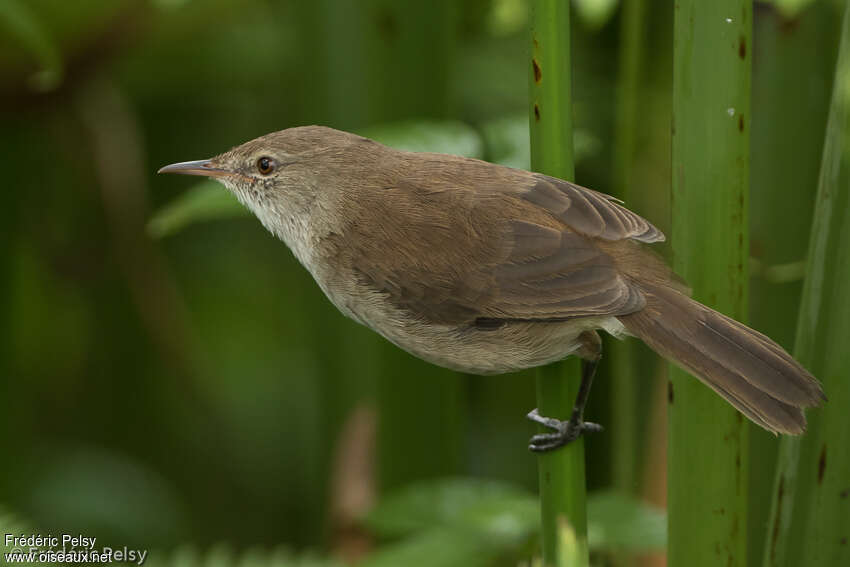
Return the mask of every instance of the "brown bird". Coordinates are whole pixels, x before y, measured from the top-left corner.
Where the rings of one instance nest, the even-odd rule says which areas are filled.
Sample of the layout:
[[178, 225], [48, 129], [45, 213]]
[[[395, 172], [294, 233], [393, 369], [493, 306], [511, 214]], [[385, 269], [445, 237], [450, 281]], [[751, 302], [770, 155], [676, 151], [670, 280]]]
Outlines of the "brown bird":
[[802, 434], [806, 424], [803, 408], [820, 405], [825, 399], [820, 383], [773, 340], [689, 298], [687, 287], [646, 244], [665, 240], [661, 231], [610, 196], [553, 177], [452, 155], [398, 151], [360, 136], [323, 127], [311, 126], [278, 131], [245, 143], [212, 159], [172, 164], [158, 171], [208, 176], [220, 181], [275, 235], [286, 243], [338, 309], [412, 354], [437, 365], [467, 373], [496, 374], [538, 366], [576, 354], [583, 359], [582, 385], [570, 420], [560, 421], [531, 412], [528, 417], [554, 430], [531, 438], [531, 450], [550, 450], [601, 427], [583, 420], [583, 412], [601, 350], [599, 328], [617, 337], [633, 335], [704, 382], [755, 423], [774, 433]]

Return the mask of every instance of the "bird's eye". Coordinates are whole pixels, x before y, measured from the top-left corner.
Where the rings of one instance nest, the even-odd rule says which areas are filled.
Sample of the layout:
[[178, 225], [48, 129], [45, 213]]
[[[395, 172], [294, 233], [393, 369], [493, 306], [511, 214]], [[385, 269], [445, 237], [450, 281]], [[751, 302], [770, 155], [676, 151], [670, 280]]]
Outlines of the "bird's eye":
[[275, 167], [275, 163], [273, 159], [269, 157], [263, 157], [258, 158], [256, 166], [259, 172], [264, 175], [269, 175], [274, 171]]

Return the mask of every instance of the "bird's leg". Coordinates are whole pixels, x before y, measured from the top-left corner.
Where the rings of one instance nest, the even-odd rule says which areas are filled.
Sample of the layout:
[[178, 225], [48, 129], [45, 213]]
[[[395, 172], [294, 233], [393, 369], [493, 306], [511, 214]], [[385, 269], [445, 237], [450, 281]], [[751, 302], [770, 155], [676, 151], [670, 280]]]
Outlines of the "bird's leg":
[[553, 430], [553, 433], [544, 433], [535, 435], [530, 439], [529, 450], [536, 452], [543, 452], [552, 450], [572, 442], [584, 433], [601, 431], [603, 429], [601, 425], [583, 420], [583, 414], [599, 359], [595, 360], [582, 360], [582, 379], [570, 419], [565, 421], [540, 415], [537, 409], [532, 410], [527, 417], [531, 420]]
[[593, 331], [582, 334], [583, 344], [580, 354], [582, 358], [582, 374], [580, 386], [569, 421], [564, 421], [539, 415], [538, 409], [532, 410], [527, 417], [531, 420], [553, 430], [555, 432], [534, 435], [530, 440], [529, 449], [535, 452], [543, 452], [552, 450], [572, 442], [584, 433], [602, 431], [601, 425], [583, 420], [584, 409], [587, 402], [598, 363], [601, 356], [601, 343], [597, 334]]

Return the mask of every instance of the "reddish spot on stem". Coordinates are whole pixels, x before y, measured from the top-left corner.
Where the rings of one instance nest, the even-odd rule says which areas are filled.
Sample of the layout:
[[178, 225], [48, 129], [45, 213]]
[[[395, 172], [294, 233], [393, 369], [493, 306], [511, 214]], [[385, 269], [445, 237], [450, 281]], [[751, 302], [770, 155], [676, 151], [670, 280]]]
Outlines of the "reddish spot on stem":
[[744, 132], [744, 118], [742, 114], [739, 114], [738, 119], [738, 128], [740, 132]]
[[532, 61], [533, 70], [534, 78], [536, 84], [540, 84], [542, 77], [542, 72], [539, 64], [535, 58], [533, 58]]
[[396, 39], [398, 35], [398, 26], [394, 14], [388, 10], [383, 10], [378, 14], [377, 19], [376, 26], [380, 35], [386, 40], [391, 41]]
[[780, 519], [782, 515], [782, 507], [784, 495], [784, 476], [780, 476], [777, 494], [776, 503], [777, 505], [774, 523], [772, 531], [770, 556], [772, 565], [776, 563], [775, 554], [776, 556], [776, 546], [779, 533]]
[[826, 467], [826, 447], [824, 443], [821, 451], [818, 462], [818, 484], [822, 483]]
[[742, 35], [739, 40], [738, 52], [740, 59], [744, 60], [746, 57], [746, 38]]
[[540, 109], [538, 103], [535, 103], [533, 107], [534, 117], [535, 115], [535, 120], [539, 122], [540, 120]]
[[799, 24], [799, 18], [786, 18], [780, 16], [780, 23], [779, 28], [782, 33], [786, 34], [790, 34], [795, 31]]
[[674, 396], [673, 385], [671, 381], [668, 381], [667, 395], [668, 399], [668, 405], [672, 405], [674, 400]]

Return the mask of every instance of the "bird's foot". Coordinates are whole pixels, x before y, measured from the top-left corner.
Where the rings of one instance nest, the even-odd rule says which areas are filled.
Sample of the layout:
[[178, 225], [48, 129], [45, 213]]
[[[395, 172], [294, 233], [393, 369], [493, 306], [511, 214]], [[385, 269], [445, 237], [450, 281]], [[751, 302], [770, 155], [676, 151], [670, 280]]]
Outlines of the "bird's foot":
[[603, 427], [596, 423], [573, 419], [563, 421], [553, 418], [541, 416], [536, 408], [527, 415], [528, 419], [553, 430], [553, 433], [544, 433], [535, 435], [530, 439], [529, 449], [534, 452], [547, 452], [568, 444], [577, 439], [583, 434], [602, 431]]

